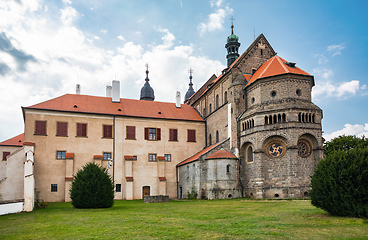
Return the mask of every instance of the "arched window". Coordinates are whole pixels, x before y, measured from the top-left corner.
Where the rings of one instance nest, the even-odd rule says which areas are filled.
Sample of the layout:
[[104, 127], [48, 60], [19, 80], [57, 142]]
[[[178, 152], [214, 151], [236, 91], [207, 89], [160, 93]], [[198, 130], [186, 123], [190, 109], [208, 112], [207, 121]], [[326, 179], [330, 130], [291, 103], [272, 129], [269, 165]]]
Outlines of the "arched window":
[[303, 112], [302, 117], [302, 122], [305, 122], [305, 116]]
[[209, 108], [209, 115], [212, 111], [212, 105], [210, 103]]
[[299, 113], [298, 116], [298, 122], [301, 122], [301, 113]]
[[277, 115], [275, 115], [273, 116], [274, 120], [273, 118], [273, 123], [276, 124], [277, 122]]
[[219, 96], [217, 93], [216, 98], [216, 109], [219, 108]]
[[310, 113], [308, 117], [309, 117], [309, 122], [312, 122], [311, 115]]
[[264, 124], [267, 125], [268, 125], [268, 116], [265, 116], [264, 120]]
[[247, 162], [253, 162], [253, 149], [250, 145], [247, 150]]
[[189, 175], [190, 177], [189, 173], [190, 175], [189, 170], [189, 166], [187, 166], [186, 176], [188, 180], [189, 179]]
[[203, 116], [206, 116], [206, 108], [203, 108]]
[[315, 123], [315, 114], [313, 114], [312, 117], [312, 122]]
[[254, 127], [254, 120], [252, 118], [251, 123], [251, 127]]
[[195, 164], [193, 164], [193, 165], [192, 169], [193, 167], [192, 178], [194, 179], [196, 174], [195, 171], [196, 173]]
[[229, 174], [230, 174], [230, 165], [229, 163], [226, 167], [226, 173]]
[[217, 129], [216, 134], [216, 142], [219, 142], [219, 133]]
[[209, 145], [212, 145], [212, 137], [210, 133], [209, 136]]
[[272, 115], [270, 115], [269, 118], [269, 124], [272, 124]]
[[282, 122], [285, 123], [286, 121], [286, 114], [284, 112], [282, 115]]
[[227, 91], [225, 91], [224, 94], [224, 102], [227, 103], [228, 102], [227, 97]]
[[281, 116], [281, 114], [278, 114], [278, 122], [280, 123], [282, 121]]

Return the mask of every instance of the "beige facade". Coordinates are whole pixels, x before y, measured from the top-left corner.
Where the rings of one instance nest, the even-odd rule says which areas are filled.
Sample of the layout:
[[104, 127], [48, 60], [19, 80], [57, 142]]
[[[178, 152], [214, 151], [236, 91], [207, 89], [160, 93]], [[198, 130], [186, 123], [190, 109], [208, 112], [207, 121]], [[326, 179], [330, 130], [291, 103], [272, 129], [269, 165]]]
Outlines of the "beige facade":
[[[87, 162], [96, 162], [107, 168], [108, 160], [103, 158], [104, 154], [110, 154], [114, 162], [109, 171], [113, 178], [117, 187], [115, 199], [143, 199], [143, 187], [149, 190], [149, 195], [168, 195], [172, 198], [177, 196], [176, 175], [176, 164], [203, 148], [205, 136], [205, 121], [188, 121], [171, 119], [117, 116], [94, 113], [86, 113], [66, 112], [38, 109], [24, 108], [25, 126], [25, 141], [35, 143], [35, 184], [37, 191], [40, 191], [40, 198], [48, 202], [63, 201], [69, 201], [69, 185], [74, 174]], [[145, 128], [160, 129], [161, 140], [145, 140]], [[46, 135], [35, 134], [35, 121], [46, 121]], [[57, 122], [67, 123], [67, 136], [57, 136]], [[87, 124], [86, 137], [77, 136], [77, 123]], [[112, 126], [113, 131], [112, 138], [103, 138], [103, 125]], [[135, 139], [127, 139], [127, 126], [135, 128]], [[177, 129], [177, 141], [169, 141], [170, 129]], [[195, 130], [196, 142], [188, 142], [188, 130]], [[57, 152], [65, 152], [65, 159], [57, 159]], [[149, 154], [155, 155], [154, 161], [149, 161]], [[170, 161], [165, 160], [165, 154], [170, 156]]]

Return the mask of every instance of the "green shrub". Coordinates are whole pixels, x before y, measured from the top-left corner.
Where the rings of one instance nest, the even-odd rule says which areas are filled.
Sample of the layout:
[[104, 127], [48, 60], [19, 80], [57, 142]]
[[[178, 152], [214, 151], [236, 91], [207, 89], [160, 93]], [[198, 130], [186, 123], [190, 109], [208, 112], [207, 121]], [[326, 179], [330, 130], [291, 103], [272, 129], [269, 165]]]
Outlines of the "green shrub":
[[197, 199], [198, 194], [195, 190], [194, 187], [192, 187], [191, 192], [187, 192], [187, 198], [190, 199]]
[[113, 206], [114, 194], [114, 185], [113, 181], [107, 172], [107, 169], [100, 166], [94, 163], [87, 163], [82, 169], [77, 172], [72, 183], [70, 191], [71, 202], [74, 207], [79, 208], [108, 208]]
[[321, 160], [316, 169], [311, 179], [311, 185], [312, 189], [310, 193], [311, 201], [314, 206], [321, 208], [333, 215], [341, 216], [360, 217], [368, 217], [368, 148], [354, 148], [349, 150], [332, 152], [327, 155], [325, 160]]

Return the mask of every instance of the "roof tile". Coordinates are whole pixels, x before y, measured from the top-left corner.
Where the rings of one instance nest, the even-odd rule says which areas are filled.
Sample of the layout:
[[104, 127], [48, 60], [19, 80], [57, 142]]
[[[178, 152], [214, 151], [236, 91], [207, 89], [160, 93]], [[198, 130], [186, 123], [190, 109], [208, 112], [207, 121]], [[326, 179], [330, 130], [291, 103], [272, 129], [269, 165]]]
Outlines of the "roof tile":
[[23, 146], [24, 140], [24, 133], [20, 134], [14, 137], [9, 139], [2, 142], [0, 142], [0, 146]]
[[208, 157], [205, 159], [225, 159], [223, 158], [230, 159], [237, 159], [237, 157], [235, 155], [228, 151], [223, 149], [221, 149], [217, 151], [212, 154]]
[[40, 109], [58, 111], [87, 113], [113, 115], [122, 116], [168, 119], [195, 121], [204, 121], [194, 108], [182, 103], [180, 108], [176, 108], [175, 103], [169, 103], [153, 101], [126, 99], [120, 99], [120, 103], [113, 103], [110, 97], [102, 97], [83, 95], [68, 94], [37, 104], [24, 108], [26, 109]]
[[310, 74], [299, 68], [295, 66], [296, 67], [291, 67], [287, 65], [287, 61], [282, 58], [278, 56], [274, 56], [262, 65], [253, 75], [248, 82], [246, 86], [250, 85], [252, 83], [258, 79], [273, 76], [289, 73], [296, 74], [311, 76]]

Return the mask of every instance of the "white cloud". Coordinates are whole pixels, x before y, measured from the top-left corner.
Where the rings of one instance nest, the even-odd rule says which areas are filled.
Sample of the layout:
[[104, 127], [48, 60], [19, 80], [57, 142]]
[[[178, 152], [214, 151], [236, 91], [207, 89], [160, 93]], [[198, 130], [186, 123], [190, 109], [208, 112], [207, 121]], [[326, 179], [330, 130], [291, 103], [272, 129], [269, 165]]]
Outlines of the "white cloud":
[[76, 19], [78, 15], [77, 11], [73, 8], [69, 6], [64, 9], [62, 9], [60, 10], [61, 14], [61, 20], [64, 24], [65, 25], [69, 25]]
[[101, 29], [100, 32], [106, 34], [107, 32], [107, 30], [105, 29]]
[[312, 92], [312, 96], [315, 97], [336, 97], [339, 99], [343, 99], [354, 96], [359, 92], [363, 93], [367, 88], [366, 84], [361, 86], [359, 81], [357, 80], [351, 80], [353, 81], [340, 83], [335, 85], [329, 81], [325, 82], [321, 84], [317, 84], [313, 89]]
[[[4, 87], [0, 88], [0, 111], [4, 114], [0, 116], [0, 139], [10, 138], [23, 131], [22, 115], [20, 106], [28, 106], [68, 93], [75, 93], [75, 83], [81, 84], [82, 94], [102, 96], [105, 94], [105, 85], [116, 79], [121, 81], [121, 97], [139, 99], [140, 90], [144, 83], [145, 75], [145, 63], [150, 62], [150, 83], [154, 90], [157, 101], [163, 101], [174, 102], [176, 90], [180, 90], [183, 97], [188, 87], [189, 80], [188, 69], [193, 67], [196, 72], [193, 76], [194, 85], [200, 86], [217, 70], [225, 67], [220, 62], [199, 56], [191, 56], [195, 49], [194, 44], [182, 45], [175, 42], [175, 37], [168, 29], [158, 28], [157, 31], [161, 33], [161, 42], [148, 47], [131, 42], [126, 42], [120, 47], [113, 49], [105, 49], [94, 44], [81, 29], [74, 26], [75, 18], [81, 15], [74, 9], [69, 7], [53, 13], [54, 8], [49, 8], [49, 14], [34, 13], [37, 9], [43, 12], [43, 7], [39, 1], [28, 1], [36, 4], [25, 7], [11, 1], [0, 2], [0, 27], [5, 30], [13, 46], [32, 56], [38, 61], [27, 62], [26, 71], [22, 72], [17, 70], [17, 65], [13, 58], [6, 53], [0, 51], [0, 57], [10, 70], [1, 78], [4, 83]], [[119, 34], [118, 39], [126, 41], [123, 36]], [[11, 21], [5, 18], [11, 16]]]
[[211, 0], [210, 3], [211, 7], [217, 6], [215, 7], [219, 8], [221, 6], [223, 1], [221, 0], [214, 1], [216, 0]]
[[341, 49], [342, 51], [345, 47], [345, 43], [341, 43], [343, 44], [333, 44], [327, 47], [327, 51], [331, 52], [333, 55], [331, 56], [341, 55]]
[[97, 40], [101, 38], [98, 36], [94, 36], [94, 40], [95, 39]]
[[212, 13], [208, 16], [208, 20], [205, 23], [203, 22], [198, 25], [198, 29], [200, 33], [201, 37], [204, 33], [209, 32], [211, 32], [224, 29], [223, 25], [225, 17], [229, 15], [233, 12], [233, 9], [232, 9], [227, 6], [224, 8], [220, 8], [222, 4], [222, 0], [217, 1], [210, 1], [211, 7], [216, 7], [219, 9], [216, 9], [214, 13]]
[[358, 137], [364, 136], [368, 136], [368, 123], [363, 124], [365, 125], [354, 124], [356, 125], [349, 124], [345, 124], [343, 129], [339, 130], [329, 134], [324, 134], [323, 136], [327, 142], [334, 138], [337, 137], [344, 135], [354, 135]]
[[328, 59], [322, 54], [315, 54], [314, 57], [317, 58], [318, 58], [318, 64], [320, 65], [324, 64], [328, 62]]

